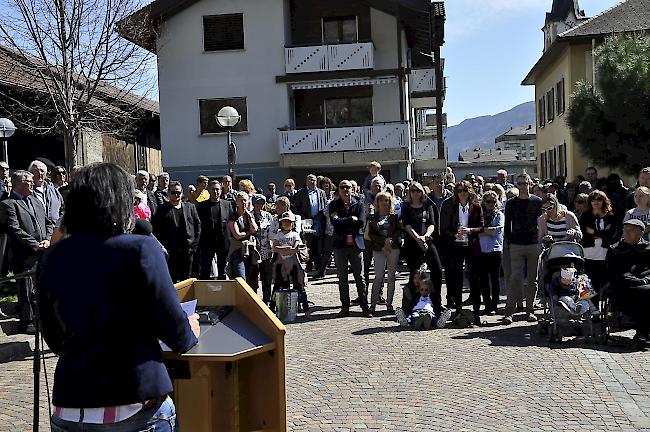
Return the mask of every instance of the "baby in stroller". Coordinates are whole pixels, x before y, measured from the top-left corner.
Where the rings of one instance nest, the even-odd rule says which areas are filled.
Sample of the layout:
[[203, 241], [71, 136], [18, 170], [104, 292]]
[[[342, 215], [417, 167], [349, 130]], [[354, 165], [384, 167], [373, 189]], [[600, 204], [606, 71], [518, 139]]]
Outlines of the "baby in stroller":
[[560, 271], [552, 277], [550, 288], [553, 300], [570, 314], [576, 316], [581, 316], [587, 313], [597, 314], [597, 309], [590, 299], [596, 295], [591, 286], [591, 282], [586, 274], [577, 274], [576, 268], [571, 265], [562, 267]]

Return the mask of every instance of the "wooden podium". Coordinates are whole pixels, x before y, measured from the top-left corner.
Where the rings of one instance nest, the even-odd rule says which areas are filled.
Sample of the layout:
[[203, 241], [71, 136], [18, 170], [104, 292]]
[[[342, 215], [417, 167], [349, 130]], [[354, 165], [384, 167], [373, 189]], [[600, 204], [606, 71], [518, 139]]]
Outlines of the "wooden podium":
[[187, 432], [218, 432], [286, 431], [285, 327], [270, 311], [242, 278], [227, 281], [202, 281], [191, 279], [175, 284], [181, 302], [197, 299], [197, 306], [231, 306], [233, 310], [215, 325], [201, 325], [201, 333], [198, 344], [182, 356], [165, 349], [164, 359], [172, 377], [174, 389], [173, 397], [176, 407], [180, 430]]

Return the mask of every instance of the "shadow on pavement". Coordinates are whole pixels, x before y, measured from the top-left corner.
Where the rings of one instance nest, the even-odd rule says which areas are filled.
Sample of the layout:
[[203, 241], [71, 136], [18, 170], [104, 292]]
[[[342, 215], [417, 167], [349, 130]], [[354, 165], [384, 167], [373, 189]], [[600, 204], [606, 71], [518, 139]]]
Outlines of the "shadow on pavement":
[[620, 336], [615, 336], [611, 338], [611, 342], [606, 345], [602, 344], [590, 343], [582, 336], [569, 336], [561, 343], [555, 343], [549, 342], [547, 336], [537, 334], [537, 325], [521, 326], [505, 326], [497, 324], [493, 327], [479, 327], [480, 331], [472, 331], [462, 335], [453, 336], [450, 338], [461, 340], [475, 339], [479, 338], [489, 340], [492, 346], [503, 346], [524, 347], [528, 346], [545, 347], [553, 349], [578, 348], [596, 350], [606, 352], [619, 353], [639, 351], [639, 346], [630, 339]]

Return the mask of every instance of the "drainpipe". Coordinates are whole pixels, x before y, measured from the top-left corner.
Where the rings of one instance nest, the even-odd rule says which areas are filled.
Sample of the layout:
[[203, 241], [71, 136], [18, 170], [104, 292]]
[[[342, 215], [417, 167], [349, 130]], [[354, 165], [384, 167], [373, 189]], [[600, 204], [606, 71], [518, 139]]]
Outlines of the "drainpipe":
[[595, 90], [596, 86], [596, 68], [595, 55], [595, 51], [596, 43], [595, 38], [592, 38], [592, 82]]

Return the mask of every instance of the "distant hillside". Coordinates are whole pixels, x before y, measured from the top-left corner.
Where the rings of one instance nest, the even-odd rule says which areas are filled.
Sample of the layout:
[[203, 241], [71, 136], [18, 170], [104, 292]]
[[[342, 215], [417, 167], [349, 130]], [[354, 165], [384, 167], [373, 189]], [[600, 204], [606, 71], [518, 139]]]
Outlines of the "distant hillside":
[[532, 101], [518, 105], [507, 111], [497, 114], [478, 117], [464, 120], [459, 124], [454, 126], [448, 127], [446, 135], [446, 141], [448, 148], [449, 160], [456, 161], [459, 153], [464, 150], [471, 149], [479, 147], [484, 148], [494, 148], [494, 139], [510, 129], [510, 127], [528, 125], [528, 124], [535, 125], [535, 103]]

